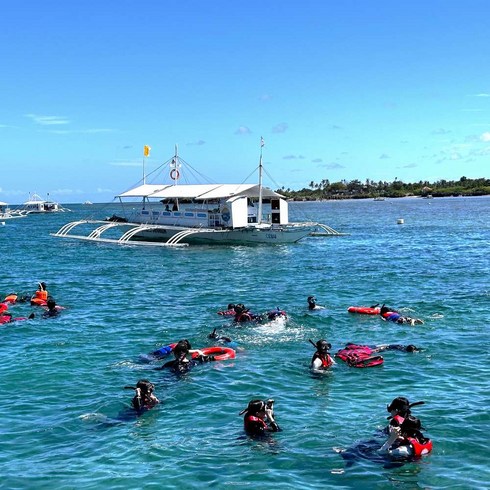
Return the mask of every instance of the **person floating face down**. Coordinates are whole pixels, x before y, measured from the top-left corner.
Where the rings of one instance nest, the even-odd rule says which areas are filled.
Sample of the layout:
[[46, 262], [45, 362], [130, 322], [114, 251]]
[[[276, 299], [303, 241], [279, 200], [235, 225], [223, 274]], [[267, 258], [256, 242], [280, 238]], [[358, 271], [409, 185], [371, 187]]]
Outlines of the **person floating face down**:
[[429, 453], [432, 449], [432, 441], [424, 436], [421, 431], [422, 427], [419, 419], [411, 414], [411, 407], [425, 403], [421, 402], [409, 403], [408, 399], [404, 397], [396, 397], [387, 408], [390, 415], [390, 423], [387, 429], [389, 437], [379, 450], [380, 453], [385, 454], [396, 459], [409, 459], [419, 457]]
[[311, 361], [310, 368], [314, 371], [323, 371], [327, 369], [332, 366], [335, 362], [329, 354], [328, 352], [331, 348], [331, 344], [324, 339], [320, 339], [315, 344], [310, 340], [311, 343], [316, 347], [316, 351], [313, 355]]
[[157, 404], [159, 403], [159, 399], [154, 395], [154, 385], [149, 381], [145, 379], [142, 379], [137, 382], [136, 387], [127, 387], [135, 390], [135, 394], [132, 400], [132, 406], [137, 412], [141, 412], [145, 410], [153, 408]]
[[249, 402], [247, 408], [241, 411], [239, 415], [244, 415], [244, 429], [248, 435], [255, 436], [261, 436], [268, 432], [276, 432], [281, 430], [274, 418], [274, 400], [270, 399], [266, 401], [255, 399]]
[[399, 313], [395, 311], [384, 305], [380, 309], [380, 313], [379, 313], [383, 320], [390, 321], [400, 324], [408, 324], [413, 326], [417, 324], [422, 324], [425, 322], [422, 320], [417, 318], [413, 318], [408, 316], [403, 316]]

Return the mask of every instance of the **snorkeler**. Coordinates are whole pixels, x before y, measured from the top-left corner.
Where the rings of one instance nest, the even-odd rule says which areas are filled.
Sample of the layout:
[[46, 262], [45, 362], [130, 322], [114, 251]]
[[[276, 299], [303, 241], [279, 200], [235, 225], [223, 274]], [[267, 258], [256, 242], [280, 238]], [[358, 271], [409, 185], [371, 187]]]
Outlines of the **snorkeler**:
[[160, 402], [158, 398], [153, 394], [154, 389], [154, 385], [149, 381], [145, 379], [142, 379], [137, 382], [136, 387], [126, 386], [125, 389], [131, 389], [135, 390], [135, 394], [132, 400], [132, 406], [137, 412], [141, 412], [146, 409], [150, 409]]
[[308, 309], [311, 310], [318, 310], [325, 309], [325, 307], [320, 305], [317, 305], [316, 302], [316, 298], [313, 296], [309, 296], [307, 299], [308, 305]]
[[55, 317], [59, 315], [59, 310], [54, 299], [51, 297], [49, 297], [46, 304], [47, 308], [47, 310], [42, 314], [42, 318], [50, 318]]
[[270, 399], [266, 401], [256, 399], [249, 402], [247, 408], [241, 411], [239, 415], [244, 415], [244, 428], [247, 434], [254, 436], [263, 435], [267, 432], [277, 432], [281, 430], [275, 420], [274, 415], [274, 400]]
[[407, 414], [399, 425], [390, 426], [389, 431], [389, 436], [387, 440], [381, 447], [378, 452], [382, 454], [386, 454], [395, 459], [410, 459], [420, 457], [429, 453], [432, 449], [432, 441], [424, 436], [421, 430], [423, 428], [419, 419], [409, 414]]
[[391, 321], [400, 324], [409, 324], [413, 326], [417, 324], [423, 324], [424, 322], [423, 320], [406, 316], [403, 316], [399, 313], [390, 309], [387, 306], [383, 305], [380, 310], [380, 315], [383, 320], [387, 321]]
[[316, 352], [313, 354], [310, 365], [310, 369], [314, 371], [324, 371], [330, 367], [335, 363], [331, 356], [330, 356], [328, 352], [331, 348], [331, 344], [324, 339], [320, 339], [315, 344], [310, 338], [309, 342], [316, 348]]
[[[190, 343], [186, 338], [178, 342], [173, 349], [174, 359], [163, 364], [161, 367], [155, 368], [157, 370], [167, 369], [168, 368], [177, 373], [183, 373], [189, 370], [192, 366], [196, 364], [196, 361], [205, 362], [214, 360], [214, 356], [205, 356], [201, 350], [192, 350]], [[193, 353], [198, 353], [197, 357], [189, 359], [187, 356]]]
[[236, 313], [235, 308], [235, 304], [229, 303], [231, 304], [228, 304], [227, 310], [217, 312], [218, 315], [227, 316], [234, 316]]
[[390, 344], [368, 345], [362, 345], [351, 343], [347, 343], [343, 350], [365, 350], [368, 354], [377, 353], [389, 350], [396, 350], [406, 352], [417, 352], [423, 349], [411, 344], [407, 345], [397, 344]]

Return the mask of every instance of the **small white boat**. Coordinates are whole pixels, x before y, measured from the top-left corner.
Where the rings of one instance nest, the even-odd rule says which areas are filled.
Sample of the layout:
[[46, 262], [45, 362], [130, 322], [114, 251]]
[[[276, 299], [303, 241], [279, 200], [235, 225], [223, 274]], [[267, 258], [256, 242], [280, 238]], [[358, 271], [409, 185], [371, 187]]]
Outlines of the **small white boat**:
[[70, 211], [69, 209], [62, 207], [59, 203], [52, 201], [48, 200], [44, 200], [37, 194], [35, 193], [30, 195], [28, 200], [20, 207], [18, 211], [25, 214], [36, 214], [57, 212], [61, 212]]
[[3, 220], [19, 218], [25, 217], [26, 215], [25, 213], [21, 213], [8, 207], [8, 205], [6, 202], [0, 201], [0, 220]]
[[[101, 242], [125, 244], [175, 246], [193, 243], [240, 244], [247, 243], [276, 244], [297, 242], [321, 227], [326, 235], [342, 235], [328, 226], [312, 222], [289, 223], [288, 203], [282, 195], [262, 185], [262, 150], [260, 158], [258, 184], [180, 184], [183, 177], [188, 181], [197, 174], [191, 166], [178, 157], [176, 148], [175, 156], [153, 172], [161, 171], [168, 183], [147, 184], [145, 175], [141, 184], [116, 196], [120, 200], [123, 216], [113, 216], [103, 221], [80, 220], [64, 225], [54, 236]], [[76, 227], [85, 230], [83, 234], [71, 234]], [[130, 202], [129, 213], [124, 212]], [[135, 200], [139, 203], [136, 207]]]

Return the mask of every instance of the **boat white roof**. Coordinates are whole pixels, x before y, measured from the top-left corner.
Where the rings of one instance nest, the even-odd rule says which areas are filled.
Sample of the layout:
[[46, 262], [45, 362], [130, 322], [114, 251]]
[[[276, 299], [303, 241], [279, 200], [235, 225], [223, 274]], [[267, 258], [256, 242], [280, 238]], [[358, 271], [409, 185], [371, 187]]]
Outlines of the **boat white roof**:
[[1, 201], [0, 202], [0, 206], [7, 206], [8, 204], [8, 203]]
[[[200, 200], [219, 199], [227, 199], [234, 196], [259, 197], [259, 186], [256, 184], [212, 184], [156, 185], [144, 184], [135, 188], [129, 190], [117, 196], [119, 198], [136, 197], [162, 199], [189, 198]], [[284, 197], [279, 194], [266, 187], [262, 187], [262, 197]]]

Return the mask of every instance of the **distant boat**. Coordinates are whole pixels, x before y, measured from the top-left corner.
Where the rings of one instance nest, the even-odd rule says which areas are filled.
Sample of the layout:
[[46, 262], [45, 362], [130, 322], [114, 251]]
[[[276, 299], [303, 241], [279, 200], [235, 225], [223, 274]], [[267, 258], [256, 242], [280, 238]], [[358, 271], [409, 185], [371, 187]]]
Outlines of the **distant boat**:
[[379, 197], [376, 197], [372, 200], [377, 201], [385, 201], [385, 197], [377, 196]]
[[92, 205], [93, 203], [91, 201], [87, 200], [82, 204], [87, 205]]
[[[284, 196], [262, 185], [262, 149], [260, 156], [258, 184], [181, 184], [179, 180], [198, 174], [191, 166], [177, 156], [177, 148], [174, 156], [155, 171], [163, 169], [162, 173], [169, 183], [147, 184], [145, 174], [140, 185], [118, 195], [121, 204], [131, 201], [130, 212], [124, 216], [114, 216], [105, 221], [76, 221], [65, 225], [53, 236], [122, 244], [156, 244], [171, 246], [193, 243], [237, 244], [250, 243], [276, 244], [297, 242], [319, 228], [323, 229], [325, 235], [341, 235], [326, 225], [310, 222], [290, 223], [288, 217], [288, 204]], [[82, 235], [71, 233], [75, 227], [92, 223], [96, 225]], [[117, 231], [117, 238], [102, 237], [103, 232], [108, 236]], [[139, 205], [134, 207], [134, 199], [139, 199]], [[127, 207], [122, 206], [123, 214]]]
[[38, 194], [34, 193], [29, 195], [29, 199], [17, 210], [24, 214], [36, 214], [57, 212], [61, 212], [70, 211], [69, 209], [63, 207], [58, 203], [53, 201], [47, 200], [43, 200]]
[[4, 220], [17, 218], [21, 218], [26, 216], [26, 214], [15, 210], [13, 210], [8, 207], [8, 203], [0, 201], [0, 220]]

